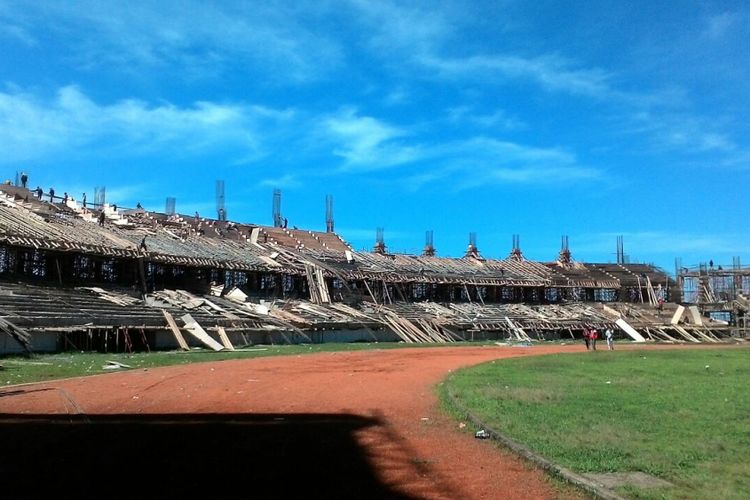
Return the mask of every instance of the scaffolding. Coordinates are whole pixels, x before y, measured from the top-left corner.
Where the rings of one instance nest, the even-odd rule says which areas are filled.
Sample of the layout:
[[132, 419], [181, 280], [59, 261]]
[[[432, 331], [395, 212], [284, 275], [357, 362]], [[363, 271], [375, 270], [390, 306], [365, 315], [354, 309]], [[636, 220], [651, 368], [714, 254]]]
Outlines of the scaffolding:
[[682, 291], [684, 302], [698, 304], [715, 304], [731, 302], [740, 296], [750, 293], [750, 266], [742, 268], [739, 257], [734, 257], [731, 266], [715, 265], [712, 261], [708, 263], [701, 263], [697, 266], [692, 268], [678, 266], [682, 262], [677, 259], [677, 281]]
[[225, 184], [223, 180], [216, 180], [216, 201], [217, 219], [220, 221], [227, 221], [227, 216], [225, 204]]
[[280, 189], [274, 189], [273, 193], [272, 210], [272, 214], [273, 226], [277, 228], [283, 227], [283, 220], [281, 212], [281, 193]]
[[166, 200], [165, 209], [165, 213], [170, 216], [174, 216], [176, 212], [176, 198], [172, 197], [167, 197]]

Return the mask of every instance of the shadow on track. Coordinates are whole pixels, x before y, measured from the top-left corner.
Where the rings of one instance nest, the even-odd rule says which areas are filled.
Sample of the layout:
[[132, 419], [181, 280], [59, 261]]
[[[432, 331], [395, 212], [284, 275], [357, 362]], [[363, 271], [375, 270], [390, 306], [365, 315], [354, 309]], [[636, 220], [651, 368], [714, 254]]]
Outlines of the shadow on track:
[[367, 458], [366, 451], [357, 442], [355, 433], [371, 427], [382, 427], [381, 419], [346, 414], [216, 414], [34, 415], [0, 414], [0, 461], [4, 478], [3, 498], [12, 498], [57, 495], [82, 498], [202, 497], [207, 498], [384, 498], [411, 499], [380, 481]]

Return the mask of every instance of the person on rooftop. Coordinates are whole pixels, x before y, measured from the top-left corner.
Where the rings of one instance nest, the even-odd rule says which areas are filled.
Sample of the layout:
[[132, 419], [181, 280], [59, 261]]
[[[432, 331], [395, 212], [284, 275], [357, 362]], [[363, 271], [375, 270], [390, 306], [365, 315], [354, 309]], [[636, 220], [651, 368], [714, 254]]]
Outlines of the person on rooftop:
[[50, 203], [53, 203], [54, 195], [55, 195], [55, 191], [53, 187], [50, 187], [49, 191]]
[[99, 225], [102, 227], [104, 227], [105, 223], [105, 214], [104, 210], [102, 210], [99, 215]]
[[22, 172], [20, 178], [22, 185], [23, 189], [27, 187], [28, 175], [24, 172]]
[[37, 198], [41, 200], [43, 195], [43, 191], [41, 187], [39, 186], [38, 186], [35, 191], [37, 196]]

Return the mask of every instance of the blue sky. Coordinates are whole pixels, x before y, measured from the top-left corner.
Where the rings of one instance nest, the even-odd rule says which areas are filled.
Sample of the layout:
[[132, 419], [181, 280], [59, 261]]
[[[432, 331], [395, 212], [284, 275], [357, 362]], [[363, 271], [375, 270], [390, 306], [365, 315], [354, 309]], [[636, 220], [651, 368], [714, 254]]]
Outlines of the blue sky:
[[560, 235], [568, 235], [574, 260], [607, 262], [615, 259], [616, 235], [624, 235], [625, 251], [633, 261], [653, 262], [672, 271], [677, 256], [688, 266], [707, 260], [729, 264], [735, 254], [750, 265], [747, 186], [750, 175], [750, 8], [746, 2], [561, 1], [417, 2], [360, 1], [220, 2], [0, 1], [0, 168], [7, 179], [25, 169], [33, 186], [92, 197], [95, 186], [107, 186], [108, 201], [163, 211], [166, 197], [176, 197], [178, 212], [215, 214], [215, 180], [224, 179], [229, 219], [271, 225], [272, 190], [282, 189], [282, 210], [292, 226], [324, 230], [325, 194], [333, 194], [337, 231], [358, 249], [372, 247], [376, 227], [385, 227], [385, 241], [391, 251], [419, 253], [431, 228], [439, 255], [462, 256], [471, 232], [476, 232], [480, 250], [487, 257], [506, 257], [515, 233], [527, 258], [553, 260], [560, 248]]

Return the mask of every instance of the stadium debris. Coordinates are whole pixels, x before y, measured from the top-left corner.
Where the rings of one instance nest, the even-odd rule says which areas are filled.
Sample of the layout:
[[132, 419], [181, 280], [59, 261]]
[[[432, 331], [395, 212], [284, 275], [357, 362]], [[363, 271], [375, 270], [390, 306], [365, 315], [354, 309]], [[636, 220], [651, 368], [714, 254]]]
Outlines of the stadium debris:
[[[181, 333], [184, 328], [192, 340], [217, 351], [257, 343], [341, 340], [398, 340], [409, 343], [446, 343], [484, 339], [526, 342], [563, 337], [578, 338], [584, 328], [614, 329], [639, 341], [716, 342], [732, 333], [732, 324], [704, 317], [695, 305], [678, 306], [679, 290], [667, 273], [651, 265], [575, 263], [564, 239], [560, 256], [553, 262], [526, 261], [514, 236], [514, 249], [506, 259], [485, 259], [475, 247], [462, 258], [436, 257], [433, 246], [422, 255], [388, 254], [384, 244], [375, 252], [356, 251], [335, 233], [265, 226], [104, 206], [51, 203], [38, 199], [19, 186], [0, 187], [0, 330], [13, 342], [0, 350], [26, 349], [51, 350], [71, 348], [111, 350], [176, 347], [187, 351], [191, 344]], [[747, 310], [747, 298], [736, 292], [731, 303], [739, 310]], [[173, 318], [180, 317], [186, 325], [180, 328]], [[103, 212], [105, 224], [100, 226], [98, 214]]]

